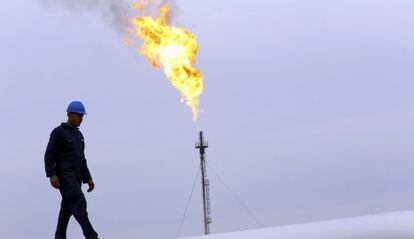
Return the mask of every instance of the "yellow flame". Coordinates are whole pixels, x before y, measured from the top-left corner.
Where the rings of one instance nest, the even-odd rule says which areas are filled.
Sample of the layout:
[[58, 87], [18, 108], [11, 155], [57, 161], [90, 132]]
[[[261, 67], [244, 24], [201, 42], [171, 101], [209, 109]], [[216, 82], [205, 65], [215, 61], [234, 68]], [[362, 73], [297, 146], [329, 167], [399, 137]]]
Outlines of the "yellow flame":
[[152, 0], [143, 0], [136, 2], [131, 5], [131, 8], [134, 8], [140, 11], [144, 10], [144, 9], [146, 6], [151, 4], [152, 2]]
[[[199, 102], [198, 98], [202, 93], [203, 89], [202, 74], [198, 69], [193, 66], [198, 50], [198, 45], [193, 34], [189, 31], [181, 28], [170, 25], [169, 20], [170, 7], [166, 5], [164, 5], [159, 8], [160, 17], [155, 19], [150, 16], [143, 16], [131, 19], [131, 21], [136, 31], [136, 36], [142, 38], [144, 42], [139, 52], [146, 57], [154, 67], [162, 67], [165, 74], [171, 81], [173, 85], [181, 92], [181, 100], [186, 102], [186, 105], [190, 107], [192, 111], [194, 121], [197, 121], [199, 110]], [[142, 4], [134, 4], [135, 8], [142, 9]]]

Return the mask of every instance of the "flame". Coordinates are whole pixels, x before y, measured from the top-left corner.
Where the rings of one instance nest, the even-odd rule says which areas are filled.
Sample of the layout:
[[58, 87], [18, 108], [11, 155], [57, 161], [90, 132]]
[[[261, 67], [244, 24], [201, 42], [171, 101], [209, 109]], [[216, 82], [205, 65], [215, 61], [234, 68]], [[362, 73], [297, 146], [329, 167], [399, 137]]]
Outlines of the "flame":
[[[170, 9], [168, 5], [162, 5], [159, 9], [160, 16], [155, 19], [150, 16], [142, 16], [131, 19], [131, 21], [136, 37], [143, 39], [143, 44], [139, 52], [145, 56], [149, 60], [153, 67], [161, 67], [168, 78], [172, 82], [173, 86], [181, 92], [181, 102], [185, 102], [187, 106], [191, 108], [193, 116], [193, 120], [197, 121], [199, 110], [199, 102], [198, 97], [203, 93], [203, 75], [198, 69], [193, 66], [198, 50], [198, 45], [194, 36], [190, 31], [170, 25], [169, 18]], [[143, 10], [143, 4], [138, 2], [133, 5], [132, 8]]]

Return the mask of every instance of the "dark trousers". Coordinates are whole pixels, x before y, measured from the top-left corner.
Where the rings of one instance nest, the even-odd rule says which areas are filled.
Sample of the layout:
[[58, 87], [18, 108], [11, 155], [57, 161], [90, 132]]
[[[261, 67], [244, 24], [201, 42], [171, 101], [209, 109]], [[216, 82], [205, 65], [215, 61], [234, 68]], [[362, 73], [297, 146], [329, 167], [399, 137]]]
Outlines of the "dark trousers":
[[87, 210], [87, 203], [83, 193], [81, 189], [81, 182], [78, 180], [69, 180], [61, 179], [61, 184], [59, 189], [62, 196], [62, 200], [61, 205], [55, 237], [55, 239], [66, 239], [66, 233], [69, 220], [72, 215], [73, 215], [80, 225], [82, 229], [85, 238], [90, 239], [97, 237], [98, 235], [93, 228], [89, 220]]

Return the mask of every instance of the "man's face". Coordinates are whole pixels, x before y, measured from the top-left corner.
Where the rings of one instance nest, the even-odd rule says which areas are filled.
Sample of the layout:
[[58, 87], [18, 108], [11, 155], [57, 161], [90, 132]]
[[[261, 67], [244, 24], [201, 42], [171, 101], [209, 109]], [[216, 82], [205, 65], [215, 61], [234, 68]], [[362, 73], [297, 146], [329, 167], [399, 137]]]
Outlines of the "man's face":
[[69, 121], [75, 126], [79, 127], [81, 124], [83, 120], [83, 116], [82, 114], [74, 113], [68, 113]]

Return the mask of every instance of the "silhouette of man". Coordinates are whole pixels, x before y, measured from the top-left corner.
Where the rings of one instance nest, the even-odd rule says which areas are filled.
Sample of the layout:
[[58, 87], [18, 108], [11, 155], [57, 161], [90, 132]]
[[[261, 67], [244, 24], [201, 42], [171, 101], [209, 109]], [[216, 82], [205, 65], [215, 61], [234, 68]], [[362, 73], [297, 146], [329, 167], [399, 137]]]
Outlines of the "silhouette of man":
[[46, 174], [50, 179], [50, 183], [54, 188], [59, 189], [62, 198], [57, 227], [55, 235], [55, 239], [66, 239], [66, 231], [70, 217], [73, 215], [80, 225], [86, 239], [98, 239], [98, 235], [93, 228], [89, 220], [87, 210], [87, 203], [84, 195], [81, 189], [82, 183], [87, 183], [89, 187], [87, 191], [92, 192], [95, 186], [88, 168], [86, 159], [84, 153], [85, 144], [83, 135], [78, 128], [82, 123], [83, 117], [86, 113], [84, 105], [78, 101], [72, 101], [67, 108], [67, 114], [68, 118], [66, 123], [63, 123], [52, 131], [44, 157]]

